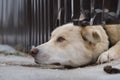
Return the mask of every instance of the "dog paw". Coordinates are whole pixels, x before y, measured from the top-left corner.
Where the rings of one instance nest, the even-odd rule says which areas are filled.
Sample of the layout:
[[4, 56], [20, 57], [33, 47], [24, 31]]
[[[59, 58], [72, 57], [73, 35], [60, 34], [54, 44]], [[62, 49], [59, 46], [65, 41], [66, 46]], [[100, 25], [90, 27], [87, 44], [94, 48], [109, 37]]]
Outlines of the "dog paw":
[[97, 63], [100, 64], [108, 62], [113, 60], [114, 58], [113, 54], [112, 54], [109, 52], [105, 52], [101, 54], [98, 58]]

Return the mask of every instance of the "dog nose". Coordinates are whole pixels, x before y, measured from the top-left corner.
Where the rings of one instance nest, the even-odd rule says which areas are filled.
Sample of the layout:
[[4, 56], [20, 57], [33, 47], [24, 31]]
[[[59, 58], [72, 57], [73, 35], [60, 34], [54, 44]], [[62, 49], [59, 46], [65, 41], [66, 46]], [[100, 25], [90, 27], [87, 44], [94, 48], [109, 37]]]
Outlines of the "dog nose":
[[32, 48], [30, 52], [30, 55], [34, 56], [33, 57], [40, 51], [36, 48]]

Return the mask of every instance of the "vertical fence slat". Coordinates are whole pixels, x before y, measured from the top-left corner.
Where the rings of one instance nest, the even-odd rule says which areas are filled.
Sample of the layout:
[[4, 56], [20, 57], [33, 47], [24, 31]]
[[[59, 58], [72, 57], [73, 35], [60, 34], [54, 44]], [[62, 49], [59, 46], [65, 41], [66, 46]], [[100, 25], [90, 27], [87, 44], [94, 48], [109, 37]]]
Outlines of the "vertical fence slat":
[[80, 0], [74, 0], [73, 4], [74, 2], [74, 13], [73, 17], [74, 19], [78, 19], [80, 15], [80, 5], [79, 7], [80, 3]]
[[50, 38], [50, 33], [51, 35], [50, 30], [51, 30], [50, 27], [51, 27], [50, 22], [51, 19], [50, 18], [51, 13], [50, 12], [50, 0], [46, 1], [48, 2], [48, 7], [47, 5], [48, 10], [47, 14], [48, 18], [47, 17], [48, 27], [48, 34], [47, 32], [48, 36], [48, 41]]

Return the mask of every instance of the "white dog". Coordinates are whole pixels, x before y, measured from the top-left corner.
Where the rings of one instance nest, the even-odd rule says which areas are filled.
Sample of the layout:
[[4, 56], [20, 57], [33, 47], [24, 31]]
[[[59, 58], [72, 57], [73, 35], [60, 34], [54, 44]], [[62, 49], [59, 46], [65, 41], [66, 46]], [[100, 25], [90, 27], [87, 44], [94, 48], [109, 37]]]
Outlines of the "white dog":
[[[76, 67], [85, 65], [91, 63], [95, 63], [96, 61], [99, 63], [101, 63], [109, 61], [120, 57], [120, 36], [120, 24], [111, 25], [107, 25], [103, 28], [101, 25], [89, 26], [84, 27], [76, 26], [71, 23], [70, 23], [59, 27], [54, 30], [51, 35], [51, 39], [47, 42], [31, 49], [31, 54], [34, 58], [36, 63], [41, 64], [52, 64], [59, 65]], [[109, 43], [111, 43], [112, 46], [109, 50]]]

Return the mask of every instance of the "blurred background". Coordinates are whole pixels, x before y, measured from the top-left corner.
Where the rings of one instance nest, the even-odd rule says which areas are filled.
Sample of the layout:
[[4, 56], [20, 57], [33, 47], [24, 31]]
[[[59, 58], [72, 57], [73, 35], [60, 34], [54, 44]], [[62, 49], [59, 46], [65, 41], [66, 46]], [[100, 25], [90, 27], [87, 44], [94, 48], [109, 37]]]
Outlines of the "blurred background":
[[[99, 9], [104, 10], [102, 9], [107, 9], [111, 12], [113, 12], [118, 15], [120, 15], [120, 0], [0, 0], [0, 44], [6, 44], [10, 45], [19, 50], [22, 51], [28, 52], [32, 45], [36, 46], [49, 40], [51, 31], [57, 27], [58, 26], [67, 23], [72, 22], [72, 20], [78, 18], [78, 15], [79, 17], [81, 11], [83, 11], [87, 10], [89, 19], [91, 19], [94, 15], [94, 13], [95, 9]], [[103, 16], [105, 16], [101, 13], [95, 21], [94, 24], [101, 24], [104, 19]]]

